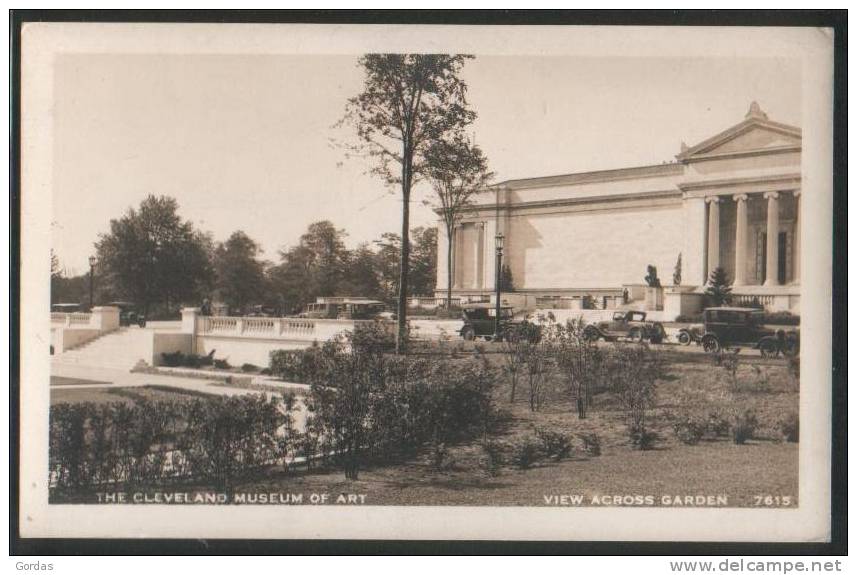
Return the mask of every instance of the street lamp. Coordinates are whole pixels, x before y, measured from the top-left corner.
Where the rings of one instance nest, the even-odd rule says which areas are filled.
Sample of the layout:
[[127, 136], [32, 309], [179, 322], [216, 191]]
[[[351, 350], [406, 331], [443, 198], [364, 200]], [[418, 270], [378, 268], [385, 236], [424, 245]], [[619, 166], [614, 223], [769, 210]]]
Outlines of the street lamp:
[[504, 236], [500, 231], [495, 236], [496, 263], [495, 268], [495, 305], [494, 334], [493, 341], [500, 341], [500, 321], [501, 299], [501, 269], [504, 241]]
[[90, 272], [89, 299], [89, 305], [90, 311], [94, 304], [94, 269], [97, 262], [97, 259], [94, 255], [89, 257]]

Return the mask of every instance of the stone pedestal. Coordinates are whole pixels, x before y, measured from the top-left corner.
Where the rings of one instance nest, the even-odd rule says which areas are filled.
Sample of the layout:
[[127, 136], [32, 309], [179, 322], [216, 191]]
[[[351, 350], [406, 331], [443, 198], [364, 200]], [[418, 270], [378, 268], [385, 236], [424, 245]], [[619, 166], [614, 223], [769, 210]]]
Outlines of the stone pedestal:
[[662, 310], [664, 305], [664, 295], [663, 288], [659, 287], [647, 287], [645, 291], [645, 309], [648, 311], [653, 311]]
[[183, 308], [181, 312], [182, 316], [182, 332], [191, 334], [192, 335], [196, 335], [197, 330], [196, 325], [196, 319], [200, 312], [200, 308], [192, 307], [187, 308]]
[[120, 324], [120, 311], [118, 307], [112, 306], [98, 306], [91, 309], [90, 326], [94, 329], [104, 332], [118, 329]]
[[671, 286], [665, 288], [664, 299], [664, 313], [671, 321], [681, 315], [694, 315], [701, 312], [703, 308], [704, 295], [695, 291], [694, 286]]

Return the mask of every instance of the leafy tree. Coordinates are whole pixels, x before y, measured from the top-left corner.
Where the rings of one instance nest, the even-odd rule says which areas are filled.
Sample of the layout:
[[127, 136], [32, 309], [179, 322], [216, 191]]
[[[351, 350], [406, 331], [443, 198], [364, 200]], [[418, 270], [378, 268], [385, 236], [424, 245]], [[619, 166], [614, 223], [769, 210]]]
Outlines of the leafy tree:
[[[437, 229], [433, 228], [416, 227], [411, 232], [411, 236], [415, 239], [411, 243], [409, 250], [413, 255], [411, 267], [411, 289], [414, 294], [428, 296], [434, 291], [436, 280]], [[401, 238], [398, 234], [390, 233], [383, 233], [381, 239], [375, 242], [378, 247], [376, 259], [381, 291], [386, 301], [392, 301], [399, 292], [398, 288], [399, 274], [398, 264], [401, 251]]]
[[349, 276], [349, 253], [344, 244], [345, 231], [337, 228], [328, 220], [312, 223], [301, 237], [298, 245], [284, 250], [280, 250], [280, 264], [270, 269], [268, 273], [276, 298], [286, 310], [295, 311], [318, 296], [344, 295], [343, 290], [347, 290], [344, 280]]
[[683, 254], [679, 253], [675, 266], [673, 274], [673, 285], [677, 286], [681, 285], [682, 275], [682, 255]]
[[356, 296], [361, 296], [376, 299], [384, 299], [378, 269], [377, 255], [367, 243], [363, 243], [349, 254], [349, 273], [341, 289], [345, 293]]
[[732, 298], [730, 281], [725, 271], [722, 267], [719, 266], [711, 272], [705, 292], [711, 299], [713, 304], [716, 306], [731, 302]]
[[99, 277], [109, 291], [115, 296], [133, 299], [148, 315], [149, 306], [154, 303], [163, 303], [167, 305], [196, 300], [209, 289], [213, 278], [211, 259], [212, 243], [209, 236], [195, 229], [190, 221], [183, 221], [178, 213], [178, 204], [173, 197], [151, 195], [142, 201], [138, 209], [129, 208], [125, 215], [110, 222], [110, 232], [100, 235], [96, 243]]
[[412, 187], [421, 178], [426, 176], [426, 152], [432, 143], [449, 139], [475, 120], [477, 114], [469, 109], [466, 97], [467, 86], [459, 76], [465, 61], [473, 56], [434, 54], [366, 54], [358, 61], [365, 74], [363, 92], [348, 100], [344, 117], [340, 123], [354, 126], [359, 142], [350, 147], [352, 151], [367, 157], [373, 162], [372, 173], [382, 178], [388, 185], [400, 187], [402, 199], [402, 221], [401, 228], [402, 246], [399, 270], [397, 352], [403, 352], [407, 335], [406, 321], [409, 266], [409, 213]]
[[500, 276], [499, 280], [500, 286], [500, 290], [503, 292], [512, 292], [515, 290], [513, 278], [512, 273], [510, 268], [507, 264], [503, 264], [501, 268]]
[[214, 258], [214, 266], [216, 274], [216, 288], [220, 296], [231, 308], [239, 310], [242, 314], [246, 305], [260, 299], [264, 293], [265, 276], [264, 263], [257, 258], [261, 252], [259, 244], [252, 239], [244, 232], [239, 230], [235, 232], [224, 242], [219, 245], [215, 251]]
[[411, 248], [412, 260], [410, 284], [412, 294], [419, 296], [431, 296], [436, 285], [437, 267], [437, 227], [418, 227], [411, 230], [412, 243]]
[[476, 195], [484, 191], [493, 174], [489, 172], [487, 159], [480, 148], [474, 144], [463, 134], [458, 133], [448, 140], [439, 140], [431, 144], [426, 152], [427, 174], [434, 191], [434, 199], [429, 203], [441, 217], [447, 240], [447, 305], [451, 302], [453, 281], [453, 263], [452, 259], [454, 230], [460, 221], [465, 210], [472, 205]]

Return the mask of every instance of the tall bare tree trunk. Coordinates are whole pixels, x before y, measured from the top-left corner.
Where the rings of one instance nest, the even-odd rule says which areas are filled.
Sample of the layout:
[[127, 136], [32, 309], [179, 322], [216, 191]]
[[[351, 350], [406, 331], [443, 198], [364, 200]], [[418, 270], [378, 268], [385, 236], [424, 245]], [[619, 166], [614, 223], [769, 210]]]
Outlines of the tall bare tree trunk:
[[[402, 354], [406, 352], [407, 329], [407, 302], [410, 244], [409, 239], [409, 200], [411, 189], [411, 172], [408, 160], [403, 163], [402, 192], [403, 205], [402, 216], [401, 250], [398, 303], [397, 308], [397, 323], [396, 354]], [[405, 158], [409, 157], [406, 151]]]

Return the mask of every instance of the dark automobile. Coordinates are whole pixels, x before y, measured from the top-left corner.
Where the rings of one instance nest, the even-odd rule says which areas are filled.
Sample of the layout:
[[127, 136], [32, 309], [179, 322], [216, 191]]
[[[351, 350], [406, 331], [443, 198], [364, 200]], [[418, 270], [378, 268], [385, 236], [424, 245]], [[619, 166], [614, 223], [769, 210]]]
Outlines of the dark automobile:
[[614, 312], [612, 320], [608, 321], [601, 321], [584, 327], [584, 337], [590, 341], [601, 339], [608, 341], [614, 341], [619, 338], [625, 338], [639, 342], [647, 340], [653, 343], [661, 343], [665, 337], [665, 331], [661, 322], [646, 321], [646, 312], [631, 310]]
[[704, 326], [701, 324], [694, 324], [687, 327], [680, 328], [677, 333], [676, 338], [680, 345], [687, 346], [692, 343], [701, 344], [704, 333]]
[[703, 349], [707, 352], [716, 353], [726, 347], [750, 347], [760, 350], [763, 357], [775, 357], [781, 353], [787, 356], [796, 356], [799, 352], [799, 334], [796, 330], [788, 332], [782, 329], [770, 329], [763, 324], [764, 314], [761, 310], [735, 307], [717, 307], [705, 309], [703, 313], [704, 331], [702, 338]]
[[146, 318], [144, 314], [138, 311], [135, 304], [130, 302], [123, 302], [112, 302], [106, 305], [120, 308], [120, 314], [119, 318], [120, 322], [120, 326], [138, 325], [140, 327], [145, 327], [146, 323]]
[[[462, 317], [464, 324], [460, 331], [462, 338], [469, 341], [482, 337], [490, 341], [494, 338], [496, 309], [495, 304], [487, 303], [474, 303], [463, 306], [462, 311]], [[499, 335], [501, 340], [519, 337], [526, 337], [532, 341], [537, 341], [539, 337], [538, 327], [524, 320], [514, 320], [513, 308], [509, 306], [501, 306], [500, 311]]]

